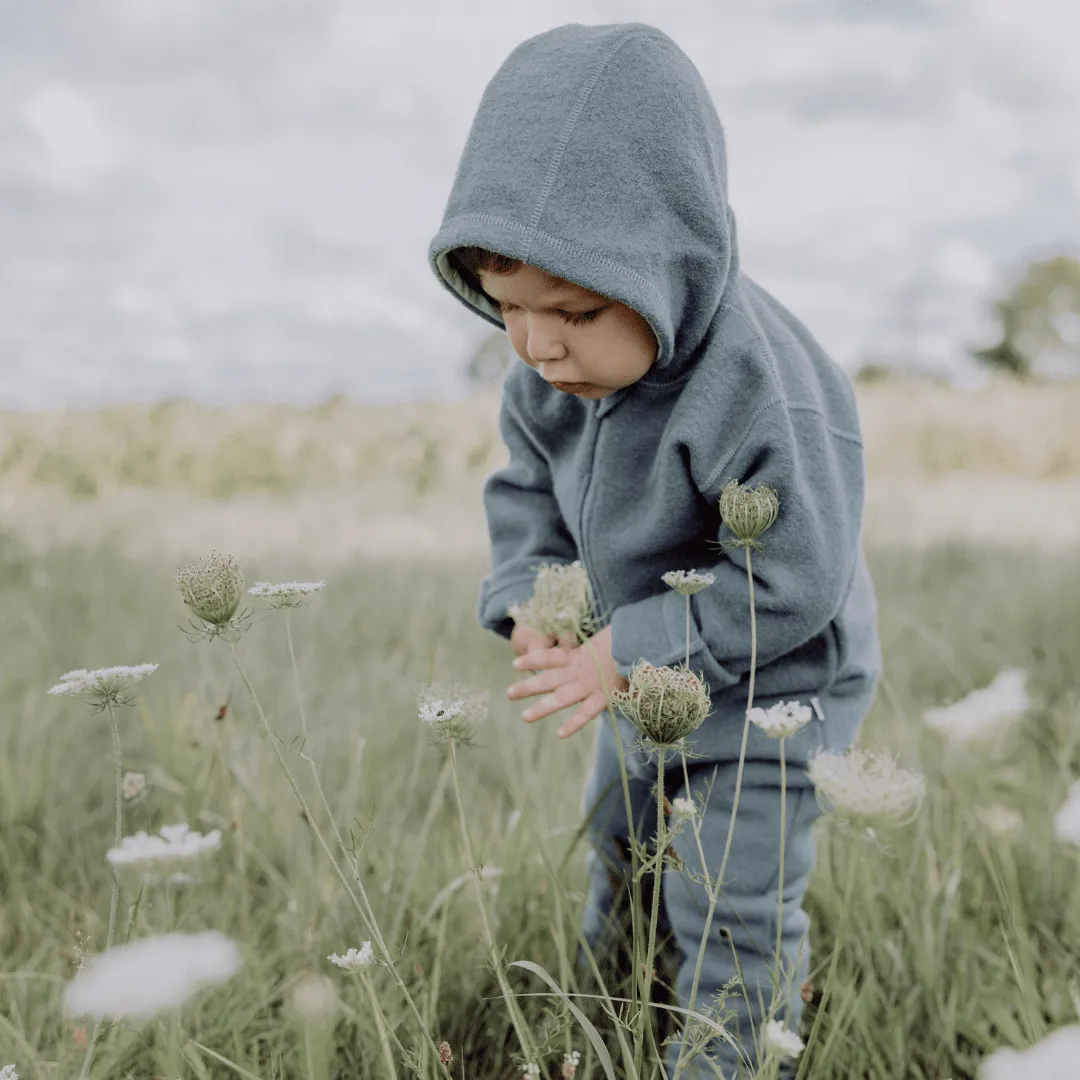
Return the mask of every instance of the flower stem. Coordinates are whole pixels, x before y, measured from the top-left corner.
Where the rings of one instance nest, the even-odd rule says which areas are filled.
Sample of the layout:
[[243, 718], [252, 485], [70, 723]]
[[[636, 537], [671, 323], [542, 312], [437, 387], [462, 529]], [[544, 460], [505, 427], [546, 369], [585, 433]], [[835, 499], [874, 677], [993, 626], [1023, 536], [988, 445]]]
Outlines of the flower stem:
[[686, 649], [685, 664], [689, 671], [690, 645], [690, 595], [686, 594], [684, 598], [685, 602], [686, 641]]
[[652, 968], [655, 955], [656, 936], [663, 869], [663, 856], [666, 848], [667, 834], [664, 811], [664, 781], [665, 749], [662, 745], [658, 750], [657, 807], [657, 831], [653, 891], [646, 952], [642, 975], [642, 1005], [639, 1018], [641, 1036], [636, 1042], [637, 1051], [635, 1060], [636, 1074], [641, 1077], [644, 1037], [647, 1030], [651, 1033], [651, 1020], [649, 1009], [653, 981]]
[[396, 1065], [389, 1039], [381, 1008], [369, 973], [364, 969], [362, 976], [366, 990], [373, 1006], [376, 1028], [389, 1071], [390, 1080], [397, 1080]]
[[[745, 715], [731, 811], [725, 845], [715, 881], [709, 884], [709, 904], [696, 959], [689, 1001], [687, 1007], [691, 1011], [695, 1009], [705, 951], [709, 939], [714, 915], [731, 849], [738, 805], [740, 797], [750, 724], [749, 714], [753, 704], [757, 657], [756, 613], [750, 548], [746, 545], [745, 549], [749, 596], [751, 639], [751, 651], [748, 690], [748, 701]], [[684, 1042], [672, 1080], [678, 1080], [686, 1060]], [[708, 871], [703, 862], [702, 871], [708, 878]]]
[[304, 812], [304, 816], [316, 839], [356, 908], [367, 931], [375, 942], [387, 967], [399, 988], [424, 1037], [438, 1057], [438, 1047], [426, 1026], [415, 1002], [392, 960], [355, 863], [352, 868], [359, 896], [354, 891], [327, 843], [279, 748], [276, 735], [271, 727], [259, 700], [241, 665], [234, 641], [229, 641], [230, 650], [236, 669], [254, 705], [270, 744], [292, 790]]
[[477, 862], [464, 808], [457, 769], [455, 743], [452, 738], [448, 743], [452, 768], [452, 774], [461, 828], [466, 849], [466, 854], [473, 877], [477, 903], [484, 928], [490, 957], [523, 1054], [527, 1062], [536, 1060], [524, 1018], [520, 1013], [502, 967], [481, 883], [482, 870]]
[[[122, 750], [118, 725], [113, 701], [106, 697], [106, 705], [109, 716], [113, 747], [115, 791], [114, 795], [115, 809], [114, 847], [119, 848], [122, 842], [123, 834], [122, 763]], [[113, 880], [105, 952], [113, 946], [115, 932], [119, 890], [118, 866], [111, 864]], [[88, 1076], [103, 1019], [99, 1017], [96, 1021], [92, 1035], [89, 1040], [80, 1075], [80, 1080], [84, 1080]]]
[[781, 978], [781, 960], [782, 924], [785, 860], [786, 824], [786, 797], [787, 791], [785, 738], [781, 735], [779, 742], [781, 781], [780, 790], [780, 832], [778, 894], [776, 939], [774, 963], [774, 971], [779, 986]]

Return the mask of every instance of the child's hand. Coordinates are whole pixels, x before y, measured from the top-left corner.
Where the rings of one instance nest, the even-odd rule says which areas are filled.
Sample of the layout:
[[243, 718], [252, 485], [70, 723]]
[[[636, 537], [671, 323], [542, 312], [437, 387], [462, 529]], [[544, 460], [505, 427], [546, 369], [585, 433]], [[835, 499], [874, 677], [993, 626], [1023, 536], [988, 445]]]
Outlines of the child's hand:
[[536, 675], [511, 685], [506, 693], [512, 700], [547, 693], [548, 697], [525, 711], [523, 717], [528, 723], [540, 719], [569, 706], [580, 703], [574, 715], [559, 728], [558, 733], [562, 739], [577, 732], [607, 707], [605, 688], [625, 690], [629, 682], [617, 672], [610, 648], [610, 626], [606, 628], [576, 648], [566, 644], [555, 647], [544, 647], [521, 654], [514, 662], [515, 669], [538, 671]]
[[522, 624], [515, 624], [510, 639], [516, 656], [520, 657], [525, 654], [550, 648], [555, 646], [557, 642], [554, 635], [546, 635], [537, 630]]

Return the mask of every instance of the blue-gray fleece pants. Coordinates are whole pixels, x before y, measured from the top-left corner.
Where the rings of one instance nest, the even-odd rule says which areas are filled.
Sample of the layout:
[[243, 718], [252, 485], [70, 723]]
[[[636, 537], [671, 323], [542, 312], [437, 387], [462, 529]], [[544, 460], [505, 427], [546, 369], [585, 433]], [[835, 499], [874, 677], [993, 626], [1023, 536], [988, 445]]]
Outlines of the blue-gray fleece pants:
[[[743, 983], [728, 994], [724, 1007], [736, 1013], [725, 1025], [742, 1049], [743, 1068], [755, 1062], [755, 1037], [761, 1038], [762, 1012], [772, 999], [779, 875], [781, 783], [779, 762], [746, 761], [730, 854], [704, 957], [694, 1010], [708, 1014], [722, 988], [738, 974]], [[601, 968], [619, 946], [615, 896], [625, 897], [630, 865], [626, 811], [614, 735], [606, 715], [600, 715], [592, 772], [586, 784], [582, 806], [592, 847], [583, 932]], [[783, 1000], [775, 1015], [798, 1033], [802, 1010], [801, 987], [807, 976], [809, 960], [808, 919], [801, 905], [815, 854], [811, 826], [821, 812], [804, 767], [787, 769], [785, 862], [781, 952]], [[715, 879], [727, 838], [738, 762], [688, 759], [690, 790], [686, 789], [680, 756], [667, 754], [665, 764], [665, 793], [669, 799], [691, 798], [699, 805], [707, 791], [710, 795], [702, 818], [701, 841], [709, 874]], [[707, 890], [668, 860], [662, 875], [662, 912], [674, 942], [678, 1004], [687, 1009], [696, 961], [708, 910]], [[656, 758], [627, 751], [632, 812], [637, 839], [651, 844], [656, 834]], [[728, 1042], [717, 1039], [681, 1073], [689, 1080], [722, 1075], [729, 1080], [740, 1075], [740, 1055]], [[704, 872], [690, 823], [684, 824], [671, 845], [680, 864], [700, 877]], [[672, 1076], [681, 1045], [676, 1038], [664, 1053], [668, 1076]], [[651, 879], [647, 879], [641, 898], [646, 920], [651, 907]]]

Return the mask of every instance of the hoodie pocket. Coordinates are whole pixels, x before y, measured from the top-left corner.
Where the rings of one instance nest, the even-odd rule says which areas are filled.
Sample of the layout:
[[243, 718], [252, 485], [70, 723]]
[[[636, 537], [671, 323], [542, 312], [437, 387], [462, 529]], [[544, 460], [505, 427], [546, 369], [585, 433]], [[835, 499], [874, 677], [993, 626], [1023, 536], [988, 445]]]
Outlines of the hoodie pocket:
[[757, 694], [762, 697], [771, 696], [780, 697], [824, 692], [834, 683], [841, 666], [843, 643], [834, 621], [817, 635], [790, 652], [759, 669], [756, 678]]

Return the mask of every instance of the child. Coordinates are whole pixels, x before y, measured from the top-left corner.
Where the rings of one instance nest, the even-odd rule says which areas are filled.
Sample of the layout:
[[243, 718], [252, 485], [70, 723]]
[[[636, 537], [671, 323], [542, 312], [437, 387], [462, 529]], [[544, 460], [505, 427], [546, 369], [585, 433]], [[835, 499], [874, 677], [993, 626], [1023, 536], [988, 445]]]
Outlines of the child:
[[[706, 869], [715, 875], [726, 840], [746, 705], [752, 641], [745, 552], [718, 548], [730, 533], [720, 518], [717, 499], [729, 479], [776, 489], [781, 509], [753, 561], [758, 642], [755, 705], [815, 700], [816, 719], [786, 741], [788, 795], [782, 925], [786, 993], [777, 1016], [798, 1030], [809, 924], [801, 903], [813, 860], [811, 825], [819, 812], [804, 765], [816, 749], [849, 747], [872, 701], [880, 668], [875, 596], [860, 546], [865, 464], [851, 381], [790, 312], [740, 271], [721, 126], [699, 72], [668, 36], [648, 25], [561, 26], [518, 45], [491, 80], [474, 119], [429, 261], [442, 282], [472, 310], [506, 331], [518, 358], [505, 383], [499, 420], [510, 463], [488, 479], [483, 497], [491, 534], [491, 571], [480, 589], [479, 621], [514, 642], [517, 669], [537, 673], [509, 688], [513, 698], [547, 695], [524, 714], [531, 721], [574, 706], [558, 734], [569, 737], [605, 710], [605, 692], [593, 661], [595, 649], [607, 687], [623, 687], [636, 660], [670, 666], [685, 658], [684, 598], [661, 583], [665, 571], [694, 568], [715, 574], [715, 584], [692, 597], [690, 663], [708, 682], [714, 709], [690, 740], [688, 790], [680, 767], [668, 773], [668, 796], [708, 801], [701, 818]], [[753, 728], [731, 850], [694, 1007], [706, 1010], [738, 969], [744, 986], [726, 1000], [738, 1013], [731, 1029], [750, 1061], [772, 989], [780, 836], [780, 746]], [[625, 875], [630, 828], [649, 837], [656, 761], [631, 752], [629, 729], [619, 717], [632, 766], [633, 826], [626, 821], [612, 726], [601, 720], [584, 803], [597, 859], [592, 860], [585, 937], [598, 944], [615, 887]], [[512, 622], [506, 609], [529, 598], [538, 563], [584, 563], [604, 625], [585, 648], [554, 640]], [[675, 988], [684, 1008], [689, 1000], [707, 904], [693, 832], [684, 828], [673, 845], [684, 870], [664, 870], [662, 899], [680, 958]], [[720, 1039], [708, 1050], [728, 1077], [736, 1075], [738, 1055]], [[716, 1075], [700, 1055], [682, 1076]], [[666, 1052], [670, 1077], [681, 1046], [675, 1041]]]

